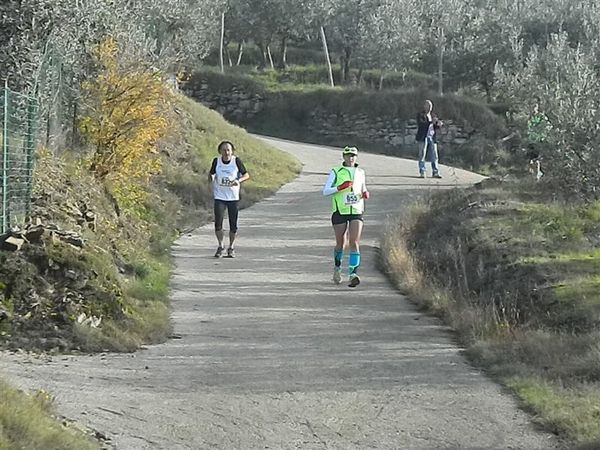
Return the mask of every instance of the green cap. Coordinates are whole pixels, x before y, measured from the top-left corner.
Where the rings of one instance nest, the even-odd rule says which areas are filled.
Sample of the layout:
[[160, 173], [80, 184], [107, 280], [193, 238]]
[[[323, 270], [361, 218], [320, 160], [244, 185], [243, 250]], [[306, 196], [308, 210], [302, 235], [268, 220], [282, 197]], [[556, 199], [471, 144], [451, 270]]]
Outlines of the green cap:
[[358, 154], [358, 149], [355, 147], [346, 146], [343, 150], [343, 155], [349, 154], [357, 156]]

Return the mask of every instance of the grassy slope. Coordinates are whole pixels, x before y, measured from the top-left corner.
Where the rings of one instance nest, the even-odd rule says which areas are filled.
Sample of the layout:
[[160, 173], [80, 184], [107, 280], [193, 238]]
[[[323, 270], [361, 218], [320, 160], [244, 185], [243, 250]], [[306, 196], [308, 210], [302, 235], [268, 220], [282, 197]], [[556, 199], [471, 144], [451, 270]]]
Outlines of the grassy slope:
[[528, 408], [540, 416], [547, 425], [573, 443], [600, 442], [600, 335], [597, 330], [600, 323], [600, 253], [598, 249], [600, 229], [600, 203], [578, 206], [546, 200], [542, 193], [548, 186], [541, 187], [524, 182], [519, 184], [441, 193], [425, 208], [416, 209], [401, 221], [390, 222], [383, 247], [389, 249], [384, 257], [392, 277], [415, 301], [444, 318], [457, 330], [472, 360], [495, 375], [514, 390]]
[[36, 450], [90, 450], [100, 448], [80, 430], [54, 420], [50, 415], [51, 400], [45, 392], [39, 392], [30, 396], [11, 388], [0, 380], [0, 450], [15, 450], [19, 449]]
[[[226, 139], [234, 142], [252, 177], [243, 187], [244, 202], [246, 206], [263, 198], [294, 177], [300, 169], [298, 162], [248, 135], [244, 130], [226, 123], [218, 114], [183, 97], [179, 108], [180, 134], [164, 145], [163, 174], [152, 184], [146, 206], [116, 213], [112, 202], [83, 168], [84, 164], [71, 158], [66, 162], [46, 153], [40, 158], [37, 169], [38, 194], [44, 198], [34, 209], [47, 222], [57, 224], [63, 229], [76, 229], [86, 238], [87, 244], [82, 251], [48, 238], [44, 246], [25, 246], [22, 254], [0, 255], [26, 268], [18, 272], [27, 276], [22, 279], [0, 271], [0, 306], [10, 309], [17, 321], [18, 313], [33, 312], [17, 327], [0, 321], [0, 329], [6, 346], [67, 350], [78, 349], [86, 351], [105, 350], [132, 351], [145, 342], [159, 342], [165, 339], [170, 330], [168, 301], [170, 268], [169, 249], [178, 229], [200, 225], [210, 219], [211, 197], [206, 175], [219, 141]], [[49, 417], [51, 401], [44, 393], [32, 397], [12, 389], [0, 382], [0, 450], [25, 448], [29, 450], [76, 449], [97, 448], [81, 434], [63, 427]], [[50, 297], [34, 307], [24, 291], [22, 297], [13, 284], [25, 285], [40, 277], [35, 265], [27, 259], [43, 252], [62, 270], [71, 270], [88, 279], [85, 294], [86, 305], [69, 305], [82, 310], [64, 312]], [[64, 205], [79, 205], [84, 202], [98, 214], [97, 232], [77, 226], [76, 219]], [[75, 324], [74, 319], [81, 311], [104, 318], [98, 329]], [[46, 281], [70, 292], [77, 292], [76, 287], [63, 281], [59, 274], [52, 280], [48, 271]], [[56, 322], [46, 319], [57, 312]]]
[[218, 156], [217, 149], [218, 142], [228, 140], [235, 144], [237, 154], [244, 162], [251, 176], [250, 181], [244, 183], [242, 194], [242, 206], [244, 207], [259, 200], [272, 193], [284, 183], [291, 180], [299, 171], [301, 167], [293, 158], [276, 150], [268, 145], [249, 136], [244, 129], [224, 122], [219, 114], [186, 98], [182, 100], [183, 108], [191, 113], [185, 127], [186, 142], [189, 147], [189, 156], [184, 159], [184, 164], [178, 164], [174, 162], [165, 168], [165, 180], [168, 185], [186, 204], [208, 210], [212, 210], [212, 198], [206, 178], [212, 159]]

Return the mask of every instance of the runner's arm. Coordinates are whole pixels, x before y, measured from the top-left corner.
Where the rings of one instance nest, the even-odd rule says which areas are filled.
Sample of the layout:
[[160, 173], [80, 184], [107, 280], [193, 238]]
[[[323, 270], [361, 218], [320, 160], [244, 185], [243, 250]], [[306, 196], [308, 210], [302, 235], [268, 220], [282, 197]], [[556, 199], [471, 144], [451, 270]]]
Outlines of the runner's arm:
[[323, 194], [324, 196], [328, 196], [338, 192], [337, 188], [335, 185], [336, 179], [336, 175], [334, 170], [333, 169], [330, 173], [328, 178], [323, 189]]
[[370, 195], [366, 185], [366, 173], [365, 175], [363, 171], [363, 181], [361, 189], [361, 193], [363, 198], [365, 199], [369, 199]]
[[212, 162], [211, 167], [208, 174], [208, 181], [213, 183], [216, 172], [217, 160], [217, 158], [214, 158]]
[[241, 183], [249, 179], [251, 177], [250, 176], [241, 160], [242, 159], [236, 158], [236, 163], [238, 170], [241, 175], [237, 180], [240, 184]]

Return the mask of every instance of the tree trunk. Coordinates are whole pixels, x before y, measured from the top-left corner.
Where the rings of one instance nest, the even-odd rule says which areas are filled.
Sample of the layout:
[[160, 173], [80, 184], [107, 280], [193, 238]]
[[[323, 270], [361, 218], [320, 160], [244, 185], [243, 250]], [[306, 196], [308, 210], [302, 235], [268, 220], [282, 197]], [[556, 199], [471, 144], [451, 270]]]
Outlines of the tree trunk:
[[492, 79], [486, 77], [483, 82], [483, 86], [485, 93], [487, 103], [492, 103], [492, 89], [493, 79]]
[[71, 148], [75, 148], [77, 147], [79, 143], [78, 134], [78, 105], [76, 100], [72, 104], [73, 108], [72, 121], [71, 128], [72, 126], [71, 133]]
[[226, 56], [229, 67], [232, 67], [233, 65], [231, 56], [231, 52], [229, 50], [229, 43], [230, 42], [226, 41], [224, 43], [224, 48], [225, 56]]
[[383, 68], [382, 68], [380, 72], [379, 86], [378, 89], [381, 90], [383, 89], [383, 85], [384, 77], [385, 72]]
[[281, 48], [280, 46], [281, 54], [281, 58], [279, 66], [280, 69], [287, 69], [287, 40], [287, 36], [283, 36], [281, 39]]
[[443, 94], [443, 60], [444, 56], [445, 42], [444, 29], [440, 27], [439, 32], [439, 40], [438, 44], [439, 48], [438, 73], [438, 92], [441, 97]]
[[50, 124], [51, 118], [50, 120], [51, 114], [51, 109], [52, 108], [48, 107], [46, 112], [46, 116], [45, 120], [46, 124], [45, 135], [44, 147], [49, 148], [50, 148], [50, 128], [51, 128]]
[[321, 37], [323, 45], [323, 49], [324, 51], [327, 64], [329, 79], [331, 87], [335, 87], [333, 76], [331, 62], [329, 53], [327, 43], [324, 27], [321, 26], [320, 29]]
[[268, 58], [270, 66], [271, 69], [274, 70], [274, 64], [270, 48], [270, 45], [267, 45], [266, 48]]
[[256, 43], [260, 51], [262, 58], [262, 60], [258, 68], [259, 70], [263, 70], [266, 68], [267, 64], [267, 55], [265, 46], [263, 42], [261, 41], [260, 41]]
[[243, 47], [244, 41], [240, 41], [238, 44], [237, 56], [237, 60], [236, 64], [238, 67], [241, 63], [243, 52]]
[[349, 82], [350, 68], [350, 60], [352, 51], [350, 47], [345, 47], [344, 50], [344, 54], [342, 58], [343, 74], [343, 81], [345, 85]]
[[223, 12], [221, 16], [221, 27], [220, 44], [220, 48], [219, 57], [221, 73], [224, 73], [223, 51], [224, 38], [225, 16], [225, 12]]

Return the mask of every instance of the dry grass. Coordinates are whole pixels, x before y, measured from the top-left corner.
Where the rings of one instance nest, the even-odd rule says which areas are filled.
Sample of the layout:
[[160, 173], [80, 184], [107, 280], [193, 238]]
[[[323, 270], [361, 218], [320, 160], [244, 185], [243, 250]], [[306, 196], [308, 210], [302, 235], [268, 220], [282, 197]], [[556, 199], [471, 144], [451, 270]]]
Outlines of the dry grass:
[[52, 397], [44, 391], [29, 395], [11, 388], [0, 380], [0, 450], [15, 450], [19, 449], [34, 450], [86, 450], [99, 449], [100, 446], [78, 429], [65, 421], [61, 423], [51, 416], [52, 410]]
[[440, 193], [432, 198], [427, 207], [420, 207], [388, 224], [382, 247], [389, 250], [382, 256], [393, 281], [417, 303], [442, 318], [456, 330], [472, 361], [507, 383], [546, 424], [574, 443], [600, 443], [600, 415], [593, 406], [600, 395], [600, 295], [598, 235], [599, 227], [597, 216], [599, 204], [575, 205], [541, 200], [538, 187], [525, 185]]

